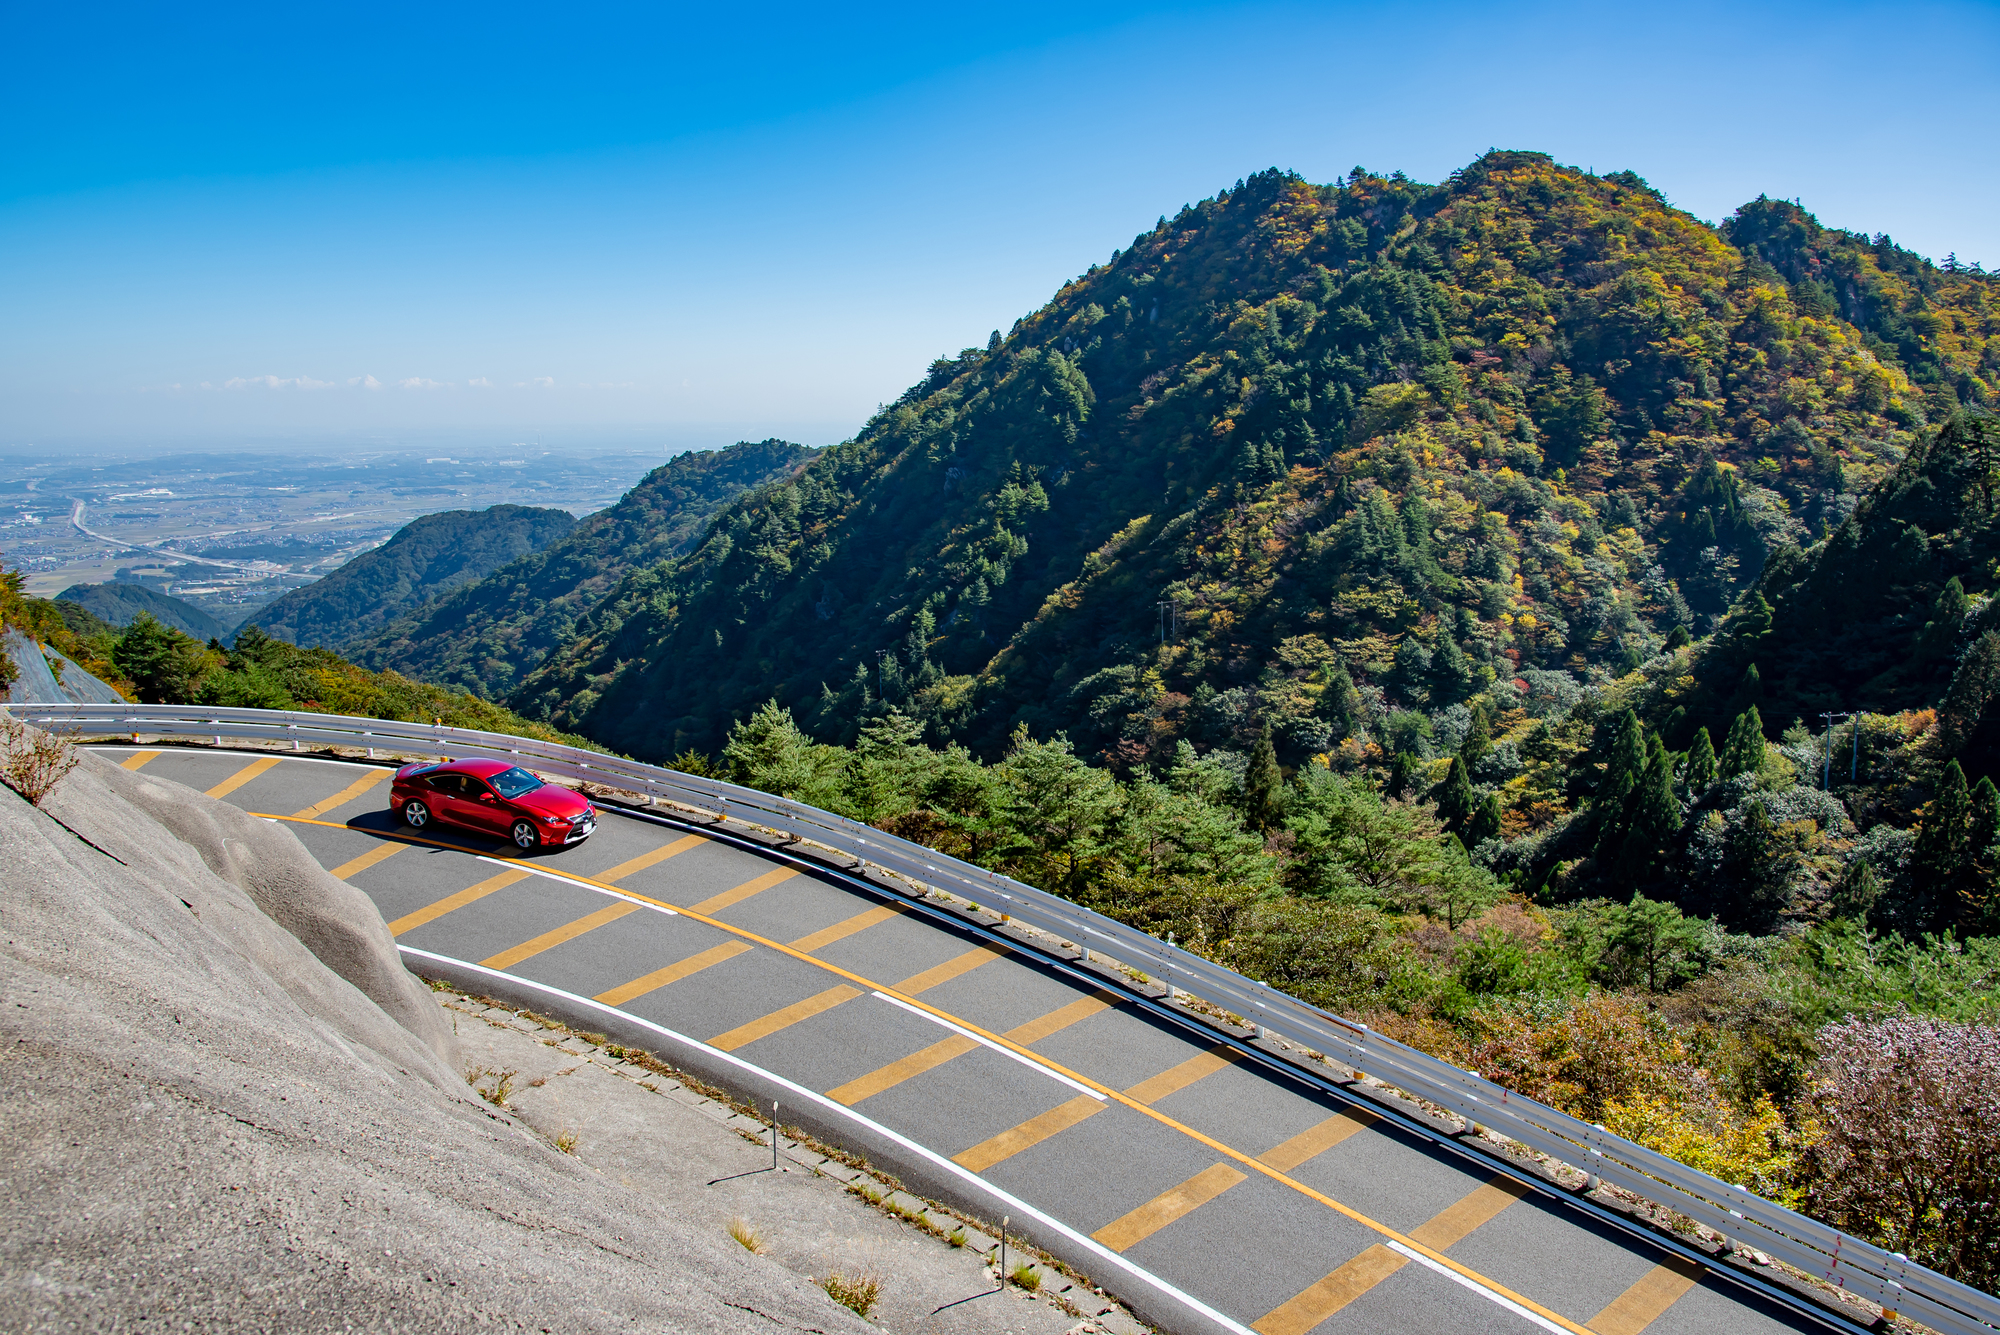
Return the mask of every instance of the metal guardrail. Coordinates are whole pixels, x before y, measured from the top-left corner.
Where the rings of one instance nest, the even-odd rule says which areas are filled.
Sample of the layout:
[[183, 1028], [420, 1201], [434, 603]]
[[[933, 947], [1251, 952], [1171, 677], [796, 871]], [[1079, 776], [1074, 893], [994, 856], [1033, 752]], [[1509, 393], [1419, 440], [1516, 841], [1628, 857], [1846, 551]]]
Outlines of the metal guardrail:
[[1972, 1335], [2000, 1328], [2000, 1299], [1594, 1126], [1066, 900], [841, 816], [762, 792], [570, 746], [466, 729], [301, 712], [171, 706], [19, 704], [0, 708], [38, 727], [88, 735], [129, 733], [292, 742], [294, 748], [334, 746], [525, 762], [539, 773], [607, 786], [727, 817], [834, 850], [913, 882], [998, 909], [1032, 927], [1150, 974], [1309, 1051], [1328, 1055], [1373, 1078], [1681, 1215], [1724, 1237], [1733, 1248], [1755, 1250], [1947, 1335]]

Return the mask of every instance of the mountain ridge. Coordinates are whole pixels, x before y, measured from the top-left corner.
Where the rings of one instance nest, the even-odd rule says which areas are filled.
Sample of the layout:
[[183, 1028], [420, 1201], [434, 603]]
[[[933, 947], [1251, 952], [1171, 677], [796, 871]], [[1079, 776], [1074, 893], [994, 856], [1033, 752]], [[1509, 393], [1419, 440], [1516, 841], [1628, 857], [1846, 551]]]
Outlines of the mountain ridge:
[[[1292, 759], [1325, 749], [1352, 728], [1344, 692], [1374, 693], [1392, 710], [1433, 710], [1528, 668], [1610, 676], [1651, 655], [1673, 627], [1707, 631], [1776, 551], [1836, 527], [1936, 416], [2000, 383], [1992, 358], [1926, 332], [1994, 319], [1994, 285], [1983, 275], [1909, 265], [1884, 237], [1859, 259], [1854, 242], [1766, 199], [1737, 215], [1755, 253], [1675, 208], [1634, 173], [1595, 177], [1539, 154], [1496, 151], [1436, 187], [1358, 171], [1329, 187], [1271, 170], [1165, 220], [991, 343], [935, 362], [923, 380], [790, 482], [735, 501], [679, 563], [629, 572], [510, 698], [514, 708], [649, 757], [716, 748], [730, 723], [773, 696], [828, 740], [844, 741], [888, 699], [944, 739], [994, 755], [1013, 730], [1066, 731], [1116, 764], [1161, 763], [1181, 736], [1239, 744], [1267, 721]], [[1869, 329], [1854, 326], [1817, 288], [1801, 297], [1765, 253], [1845, 263]], [[1902, 318], [1932, 355], [1915, 381], [1884, 334], [1896, 303], [1924, 305]]]

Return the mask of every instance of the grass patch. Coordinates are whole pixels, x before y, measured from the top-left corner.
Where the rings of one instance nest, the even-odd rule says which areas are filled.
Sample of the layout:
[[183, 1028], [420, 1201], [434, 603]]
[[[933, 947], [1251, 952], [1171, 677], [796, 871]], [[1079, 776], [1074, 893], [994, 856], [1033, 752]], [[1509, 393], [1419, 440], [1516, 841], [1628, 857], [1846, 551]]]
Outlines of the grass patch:
[[554, 1140], [555, 1147], [562, 1153], [574, 1155], [578, 1141], [578, 1133], [572, 1128], [562, 1128], [557, 1134]]
[[946, 1240], [953, 1248], [962, 1248], [966, 1246], [968, 1241], [966, 1232], [963, 1225], [954, 1229], [947, 1236]]
[[485, 1100], [496, 1107], [507, 1108], [514, 1078], [519, 1073], [515, 1070], [497, 1071], [483, 1066], [467, 1069], [465, 1074], [468, 1084]]
[[865, 1319], [869, 1316], [879, 1299], [882, 1283], [880, 1276], [872, 1272], [864, 1272], [851, 1277], [837, 1271], [832, 1273], [820, 1284], [831, 1299]]
[[738, 1217], [730, 1220], [727, 1226], [728, 1235], [746, 1250], [754, 1254], [761, 1255], [767, 1250], [761, 1234], [745, 1219]]
[[1014, 1266], [1008, 1277], [1010, 1283], [1023, 1290], [1032, 1293], [1038, 1291], [1041, 1281], [1040, 1273], [1029, 1263], [1023, 1262]]

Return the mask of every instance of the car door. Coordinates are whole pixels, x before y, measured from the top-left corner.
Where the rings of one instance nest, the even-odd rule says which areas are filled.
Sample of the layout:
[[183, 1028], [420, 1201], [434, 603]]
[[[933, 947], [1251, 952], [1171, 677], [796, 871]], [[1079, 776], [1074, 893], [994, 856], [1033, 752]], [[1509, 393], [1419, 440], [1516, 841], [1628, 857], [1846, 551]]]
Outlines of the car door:
[[434, 816], [450, 824], [467, 825], [473, 824], [471, 814], [467, 812], [464, 789], [466, 777], [458, 774], [432, 775], [428, 780], [430, 802]]
[[485, 832], [505, 833], [512, 824], [513, 813], [509, 805], [501, 800], [491, 787], [475, 776], [459, 776], [464, 786], [461, 801], [465, 824]]

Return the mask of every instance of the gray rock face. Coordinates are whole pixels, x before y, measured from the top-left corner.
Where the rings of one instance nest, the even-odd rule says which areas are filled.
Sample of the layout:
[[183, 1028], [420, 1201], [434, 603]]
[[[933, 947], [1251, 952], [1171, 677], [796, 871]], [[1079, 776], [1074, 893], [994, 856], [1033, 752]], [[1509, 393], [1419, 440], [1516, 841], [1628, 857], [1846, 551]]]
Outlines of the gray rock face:
[[0, 1119], [0, 1329], [865, 1331], [811, 1285], [723, 1239], [698, 1234], [658, 1205], [598, 1175], [475, 1099], [431, 1036], [414, 1035], [258, 906], [261, 895], [367, 986], [403, 1008], [389, 955], [368, 959], [373, 928], [299, 870], [274, 827], [239, 828], [209, 799], [86, 759], [41, 812], [0, 788]]

